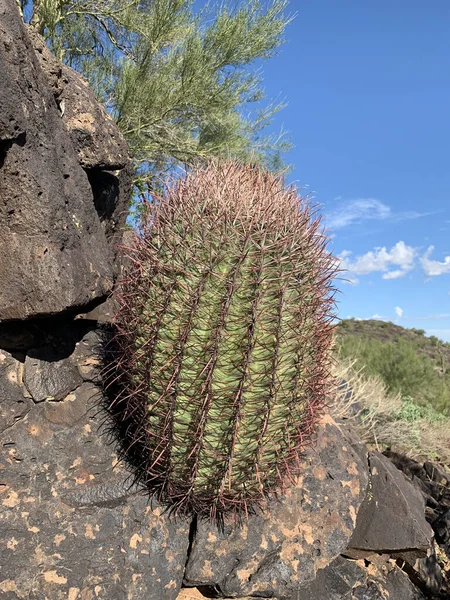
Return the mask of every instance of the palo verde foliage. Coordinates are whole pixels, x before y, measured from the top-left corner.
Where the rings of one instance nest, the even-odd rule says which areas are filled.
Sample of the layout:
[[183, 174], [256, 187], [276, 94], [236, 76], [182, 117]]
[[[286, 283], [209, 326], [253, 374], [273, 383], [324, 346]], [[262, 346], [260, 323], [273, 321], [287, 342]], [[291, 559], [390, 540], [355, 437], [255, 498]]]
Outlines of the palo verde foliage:
[[284, 30], [290, 19], [284, 14], [288, 0], [245, 0], [205, 3], [205, 7], [198, 12], [192, 0], [18, 0], [22, 6], [24, 17], [43, 35], [52, 51], [61, 61], [81, 72], [114, 118], [127, 139], [136, 168], [136, 185], [142, 196], [155, 189], [158, 175], [180, 164], [188, 165], [216, 156], [236, 157], [245, 160], [250, 156], [271, 168], [282, 168], [281, 153], [290, 147], [282, 135], [266, 135], [264, 131], [274, 113], [283, 107], [281, 103], [260, 104], [263, 97], [260, 73], [254, 64], [271, 57], [283, 41]]
[[172, 184], [163, 198], [149, 208], [128, 258], [128, 266], [117, 297], [119, 304], [114, 364], [110, 378], [121, 385], [112, 409], [121, 422], [125, 453], [132, 454], [142, 480], [177, 511], [207, 515], [215, 519], [228, 512], [243, 514], [299, 471], [299, 457], [313, 431], [330, 385], [329, 348], [332, 340], [334, 292], [330, 282], [336, 265], [326, 250], [326, 239], [306, 200], [300, 198], [295, 188], [286, 188], [281, 179], [254, 166], [228, 162], [212, 163], [202, 170], [194, 170]]

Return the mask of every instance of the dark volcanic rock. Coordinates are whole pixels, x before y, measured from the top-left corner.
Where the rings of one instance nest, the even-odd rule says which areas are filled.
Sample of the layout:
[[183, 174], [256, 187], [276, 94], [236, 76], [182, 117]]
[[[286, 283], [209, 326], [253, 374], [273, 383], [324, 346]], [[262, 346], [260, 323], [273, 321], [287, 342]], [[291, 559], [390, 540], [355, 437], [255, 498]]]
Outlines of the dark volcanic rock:
[[44, 39], [36, 30], [32, 25], [25, 25], [29, 37], [33, 46], [38, 61], [46, 80], [48, 86], [57, 101], [63, 89], [63, 84], [62, 75], [63, 65], [52, 53], [49, 49]]
[[132, 192], [133, 168], [129, 165], [119, 171], [114, 172], [98, 169], [91, 169], [87, 171], [88, 176], [93, 192], [95, 207], [104, 228], [105, 234], [112, 247], [112, 250], [115, 256], [117, 255], [118, 247], [122, 242], [123, 231], [127, 216]]
[[293, 596], [288, 600], [385, 600], [389, 598], [393, 600], [421, 600], [425, 598], [422, 594], [411, 582], [408, 578], [388, 556], [375, 556], [370, 562], [361, 560], [355, 561], [339, 557], [326, 568], [319, 571], [316, 578], [312, 584], [299, 590], [297, 594]]
[[110, 251], [93, 202], [92, 192], [87, 176], [78, 163], [77, 155], [51, 92], [36, 57], [14, 0], [4, 0], [0, 7], [0, 76], [2, 83], [2, 98], [0, 130], [0, 193], [2, 200], [0, 207], [0, 320], [22, 319], [40, 315], [53, 314], [85, 306], [110, 291], [113, 281], [113, 269]]
[[0, 434], [9, 429], [16, 423], [25, 417], [31, 408], [32, 402], [28, 399], [24, 397], [20, 386], [22, 377], [23, 366], [18, 360], [14, 358], [7, 352], [0, 350]]
[[[400, 556], [400, 562], [404, 571], [408, 574], [410, 578], [419, 588], [435, 594], [439, 593], [442, 589], [443, 577], [436, 553], [434, 542], [429, 548], [427, 557], [414, 560], [410, 558], [409, 553], [406, 553], [404, 557]], [[402, 557], [405, 560], [401, 562]]]
[[35, 402], [41, 402], [45, 400], [62, 400], [71, 392], [81, 385], [83, 379], [79, 373], [77, 367], [70, 359], [66, 358], [58, 360], [59, 357], [52, 347], [45, 347], [35, 351], [30, 351], [25, 360], [24, 373], [24, 383], [31, 396]]
[[441, 589], [441, 597], [446, 597], [450, 594], [449, 581], [450, 573], [449, 569], [450, 543], [450, 475], [446, 469], [441, 465], [428, 461], [422, 464], [404, 455], [393, 452], [384, 453], [408, 478], [417, 490], [421, 492], [426, 503], [425, 516], [435, 533], [436, 542], [440, 544], [439, 550], [436, 554], [435, 547], [431, 546], [426, 557], [414, 561], [409, 557], [404, 557], [406, 562], [405, 567], [413, 580], [435, 593]]
[[63, 86], [59, 99], [63, 114], [63, 119], [77, 153], [80, 164], [85, 168], [99, 168], [111, 170], [121, 169], [129, 163], [128, 149], [125, 140], [116, 125], [103, 106], [99, 104], [94, 93], [84, 78], [78, 73], [69, 67], [63, 66], [62, 70]]
[[[99, 407], [99, 391], [92, 383], [85, 383], [61, 402], [45, 402], [18, 409], [19, 393], [7, 389], [0, 399], [3, 412], [9, 416], [10, 425], [0, 436], [0, 597], [29, 600], [95, 600], [139, 600], [147, 599], [175, 600], [182, 581], [189, 540], [189, 522], [171, 520], [156, 506], [151, 506], [147, 498], [131, 485], [128, 474], [117, 465], [117, 457], [108, 440]], [[14, 387], [14, 373], [17, 367], [11, 357], [3, 353], [4, 373]], [[1, 385], [6, 383], [3, 375]]]
[[325, 417], [320, 427], [315, 449], [306, 455], [304, 474], [280, 502], [271, 504], [269, 513], [250, 516], [247, 524], [236, 528], [226, 522], [224, 532], [207, 522], [200, 522], [192, 547], [185, 574], [185, 584], [213, 586], [226, 596], [235, 597], [249, 595], [267, 597], [288, 597], [304, 584], [313, 580], [318, 570], [326, 566], [345, 549], [355, 526], [357, 512], [365, 493], [367, 481], [367, 463], [364, 449], [360, 445], [354, 446], [351, 438], [338, 427], [329, 417]]
[[100, 356], [102, 344], [102, 336], [98, 331], [92, 330], [87, 333], [76, 345], [70, 360], [76, 365], [83, 380], [97, 383], [101, 383], [101, 360]]
[[99, 324], [110, 324], [114, 323], [114, 318], [116, 313], [118, 309], [117, 303], [113, 297], [109, 297], [105, 302], [99, 305], [92, 310], [85, 314], [80, 316], [86, 319], [90, 320], [95, 321]]
[[105, 109], [97, 100], [93, 91], [89, 86], [87, 82], [79, 73], [67, 66], [60, 63], [51, 53], [45, 43], [44, 39], [37, 33], [33, 27], [29, 26], [28, 32], [40, 64], [49, 86], [58, 102], [61, 110], [63, 120], [69, 132], [80, 163], [84, 168], [121, 169], [129, 163], [128, 149], [124, 138], [113, 120]]
[[450, 554], [450, 509], [449, 509], [439, 517], [433, 524], [433, 528], [436, 534], [436, 538], [438, 542], [448, 547], [448, 551]]
[[385, 451], [384, 454], [391, 462], [411, 480], [417, 478], [423, 481], [427, 480], [427, 475], [425, 470], [422, 464], [415, 460], [403, 454], [391, 451]]
[[442, 466], [427, 460], [423, 465], [408, 457], [394, 452], [385, 452], [385, 454], [395, 466], [404, 473], [417, 489], [421, 491], [425, 500], [427, 507], [427, 517], [430, 523], [443, 513], [448, 508], [450, 508], [450, 474]]
[[129, 157], [126, 142], [119, 129], [105, 109], [97, 100], [85, 79], [77, 72], [61, 64], [50, 52], [44, 40], [33, 27], [28, 26], [28, 32], [48, 84], [53, 93], [61, 112], [62, 119], [68, 130], [77, 153], [79, 163], [85, 168], [92, 190], [95, 208], [102, 224], [107, 238], [115, 255], [120, 242], [128, 212], [132, 192], [133, 168]]
[[354, 556], [366, 556], [372, 553], [391, 553], [407, 551], [415, 557], [425, 556], [430, 546], [433, 535], [432, 529], [426, 521], [424, 516], [425, 510], [424, 502], [421, 494], [387, 458], [377, 453], [369, 453], [370, 474], [368, 494], [358, 514], [357, 524], [348, 546], [348, 554]]

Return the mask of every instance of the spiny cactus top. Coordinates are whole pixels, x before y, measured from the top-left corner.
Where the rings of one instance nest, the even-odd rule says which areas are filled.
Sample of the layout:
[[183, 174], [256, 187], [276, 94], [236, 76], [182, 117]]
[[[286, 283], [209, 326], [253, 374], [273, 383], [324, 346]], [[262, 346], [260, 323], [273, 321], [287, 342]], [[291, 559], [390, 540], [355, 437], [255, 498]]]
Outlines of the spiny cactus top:
[[177, 511], [197, 513], [217, 518], [230, 511], [241, 514], [272, 493], [282, 489], [284, 482], [299, 473], [299, 456], [314, 429], [328, 389], [334, 300], [331, 279], [336, 270], [318, 220], [312, 217], [308, 202], [300, 198], [296, 189], [285, 187], [281, 179], [250, 165], [214, 162], [175, 181], [166, 193], [148, 211], [129, 257], [128, 266], [117, 296], [120, 306], [117, 317], [115, 376], [120, 385], [113, 411], [120, 420], [124, 449], [146, 484]]

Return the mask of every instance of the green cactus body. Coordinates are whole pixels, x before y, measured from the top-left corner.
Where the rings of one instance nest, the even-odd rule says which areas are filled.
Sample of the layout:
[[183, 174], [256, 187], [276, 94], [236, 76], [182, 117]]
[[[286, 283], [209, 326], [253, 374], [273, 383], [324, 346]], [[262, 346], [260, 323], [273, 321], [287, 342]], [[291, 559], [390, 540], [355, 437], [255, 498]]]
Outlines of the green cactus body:
[[231, 511], [241, 513], [279, 489], [301, 469], [298, 457], [310, 437], [328, 389], [333, 293], [330, 283], [335, 268], [318, 227], [320, 221], [311, 219], [309, 206], [294, 189], [284, 188], [281, 180], [254, 167], [230, 163], [214, 163], [179, 180], [153, 208], [131, 253], [133, 263], [127, 272], [118, 295], [119, 302], [116, 369], [123, 389], [117, 401], [118, 414], [129, 423], [123, 446], [143, 455], [139, 472], [160, 497], [177, 509], [218, 516]]

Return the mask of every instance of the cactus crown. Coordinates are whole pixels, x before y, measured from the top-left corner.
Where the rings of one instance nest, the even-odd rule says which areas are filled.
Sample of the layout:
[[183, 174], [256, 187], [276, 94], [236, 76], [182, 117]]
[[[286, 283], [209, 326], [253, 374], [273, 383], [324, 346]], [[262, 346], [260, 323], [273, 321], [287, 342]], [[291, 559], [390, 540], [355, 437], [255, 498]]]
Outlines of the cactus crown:
[[282, 179], [250, 165], [214, 162], [177, 180], [150, 209], [129, 255], [128, 264], [117, 295], [119, 306], [115, 342], [114, 379], [121, 384], [113, 408], [120, 421], [124, 451], [131, 457], [145, 483], [176, 510], [218, 518], [229, 511], [241, 514], [282, 488], [285, 481], [299, 473], [299, 455], [309, 441], [328, 390], [334, 300], [331, 279], [335, 272], [334, 260], [326, 250], [326, 239], [320, 231], [320, 220], [312, 217], [309, 203], [300, 197], [295, 188], [285, 188]]

